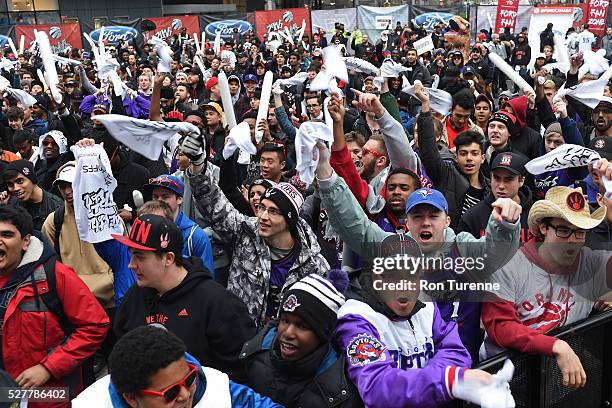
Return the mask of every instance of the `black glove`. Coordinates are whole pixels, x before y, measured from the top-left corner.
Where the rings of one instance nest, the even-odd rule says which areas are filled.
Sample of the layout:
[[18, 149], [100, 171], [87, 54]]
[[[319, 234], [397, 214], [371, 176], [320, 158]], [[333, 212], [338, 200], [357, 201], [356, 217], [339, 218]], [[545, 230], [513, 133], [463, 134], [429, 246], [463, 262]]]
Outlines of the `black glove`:
[[205, 151], [205, 145], [203, 137], [199, 135], [194, 135], [188, 134], [184, 139], [181, 145], [181, 149], [182, 153], [186, 155], [190, 160], [192, 164], [197, 166], [201, 165], [205, 163], [207, 158]]

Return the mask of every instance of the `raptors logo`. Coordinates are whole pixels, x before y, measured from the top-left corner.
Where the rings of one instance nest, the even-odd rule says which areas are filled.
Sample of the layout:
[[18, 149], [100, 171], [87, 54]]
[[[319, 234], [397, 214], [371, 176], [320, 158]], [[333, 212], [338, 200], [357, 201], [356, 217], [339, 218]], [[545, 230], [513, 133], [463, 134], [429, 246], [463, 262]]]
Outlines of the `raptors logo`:
[[579, 192], [572, 192], [567, 196], [566, 203], [567, 205], [570, 210], [578, 212], [583, 210], [585, 206], [585, 200], [584, 195]]
[[167, 248], [170, 240], [169, 239], [168, 233], [164, 234], [166, 235], [161, 235], [160, 238], [160, 247], [163, 249]]
[[283, 304], [282, 309], [286, 312], [294, 312], [300, 305], [295, 295], [291, 294], [287, 298]]
[[383, 361], [387, 358], [384, 352], [386, 348], [380, 341], [371, 335], [365, 333], [359, 335], [353, 339], [347, 348], [347, 355], [350, 359], [352, 365], [364, 366], [376, 361]]

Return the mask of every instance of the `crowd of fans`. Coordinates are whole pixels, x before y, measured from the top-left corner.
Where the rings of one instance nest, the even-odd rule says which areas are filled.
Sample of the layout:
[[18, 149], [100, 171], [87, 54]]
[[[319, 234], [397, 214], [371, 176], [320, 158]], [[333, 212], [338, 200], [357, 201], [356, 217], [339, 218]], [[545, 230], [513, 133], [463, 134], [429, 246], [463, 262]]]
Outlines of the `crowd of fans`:
[[[446, 24], [438, 24], [432, 33], [398, 23], [375, 39], [337, 23], [331, 38], [321, 30], [299, 40], [235, 33], [216, 48], [212, 41], [197, 47], [187, 31], [168, 39], [173, 55], [169, 72], [158, 72], [155, 48], [136, 39], [105, 48], [120, 63], [116, 73], [129, 90], [119, 96], [111, 82], [99, 80], [91, 52], [75, 49], [64, 55], [80, 64], [57, 63], [62, 101], [58, 103], [36, 73], [43, 63], [36, 50], [15, 56], [6, 48], [3, 56], [18, 63], [1, 72], [12, 88], [28, 92], [36, 101], [30, 106], [10, 92], [4, 92], [0, 126], [0, 280], [1, 364], [7, 385], [22, 388], [67, 387], [74, 406], [151, 407], [169, 406], [304, 407], [433, 407], [464, 400], [491, 407], [513, 407], [507, 384], [513, 374], [505, 368], [496, 376], [473, 367], [506, 349], [555, 357], [565, 387], [579, 388], [589, 381], [575, 349], [549, 332], [612, 307], [605, 294], [612, 288], [612, 264], [607, 250], [612, 236], [612, 200], [606, 186], [612, 171], [612, 96], [607, 82], [594, 105], [557, 92], [596, 81], [607, 72], [580, 72], [597, 41], [586, 26], [555, 42], [552, 24], [540, 35], [539, 50], [529, 44], [526, 27], [516, 33], [492, 34], [483, 29], [466, 50], [445, 41]], [[79, 239], [72, 186], [78, 169], [71, 146], [88, 147], [97, 144], [103, 147], [118, 185], [112, 196], [126, 232], [95, 244]], [[446, 266], [418, 271], [421, 279], [446, 285], [444, 291], [376, 289], [373, 267], [382, 250], [394, 243], [423, 259], [486, 259], [486, 275]], [[113, 113], [151, 121], [186, 122], [200, 130], [165, 145], [157, 161], [149, 159], [116, 140], [96, 116]], [[396, 76], [378, 75], [349, 65], [348, 79], [329, 92], [311, 90], [311, 85], [329, 69], [323, 57], [327, 46], [381, 68], [387, 63], [399, 68]], [[528, 163], [567, 145], [590, 148], [600, 159], [534, 174]], [[231, 129], [227, 119], [230, 110], [238, 123], [247, 123], [256, 154], [223, 155]], [[312, 154], [303, 146], [312, 129], [327, 122], [332, 142], [313, 141], [314, 182], [308, 184], [296, 166]], [[497, 283], [499, 289], [475, 299], [469, 291], [449, 291], [449, 281]], [[271, 71], [275, 78], [266, 118], [258, 120], [264, 75]], [[532, 87], [523, 89], [507, 77], [488, 57], [497, 54]], [[430, 34], [435, 48], [419, 55], [412, 44]], [[442, 112], [434, 90], [446, 91], [452, 99], [450, 110]], [[612, 62], [612, 30], [597, 42]], [[226, 74], [232, 105], [223, 104], [221, 71]], [[570, 60], [564, 69], [554, 57], [566, 52]], [[383, 278], [395, 281], [395, 269]]]

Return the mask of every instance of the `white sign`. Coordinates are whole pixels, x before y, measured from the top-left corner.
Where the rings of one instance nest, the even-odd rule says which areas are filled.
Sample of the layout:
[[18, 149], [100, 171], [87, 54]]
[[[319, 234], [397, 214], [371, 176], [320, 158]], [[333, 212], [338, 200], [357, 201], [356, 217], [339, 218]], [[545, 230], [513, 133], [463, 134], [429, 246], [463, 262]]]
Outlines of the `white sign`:
[[423, 54], [428, 51], [434, 50], [434, 46], [433, 41], [430, 34], [428, 36], [415, 42], [414, 42], [413, 46], [417, 52], [417, 56]]
[[384, 30], [389, 29], [393, 21], [393, 17], [391, 16], [377, 16], [375, 17], [376, 29]]
[[75, 145], [71, 148], [76, 158], [76, 174], [73, 183], [73, 190], [75, 218], [80, 239], [90, 243], [97, 243], [112, 239], [111, 234], [122, 234], [123, 230], [117, 207], [113, 199], [113, 192], [117, 186], [117, 182], [112, 173], [108, 156], [100, 145], [95, 145], [81, 148]]

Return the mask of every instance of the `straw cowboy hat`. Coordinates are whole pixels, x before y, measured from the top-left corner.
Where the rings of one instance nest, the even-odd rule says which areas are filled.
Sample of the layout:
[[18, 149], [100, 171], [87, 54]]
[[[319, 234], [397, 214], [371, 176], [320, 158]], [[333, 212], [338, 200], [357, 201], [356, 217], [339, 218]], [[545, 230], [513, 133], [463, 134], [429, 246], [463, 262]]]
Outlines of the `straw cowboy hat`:
[[531, 208], [528, 218], [528, 223], [531, 233], [540, 237], [539, 226], [542, 220], [548, 218], [560, 218], [565, 220], [580, 229], [592, 229], [601, 223], [606, 215], [606, 207], [602, 207], [590, 214], [589, 206], [581, 190], [562, 186], [552, 187], [546, 194], [545, 200], [535, 202]]

